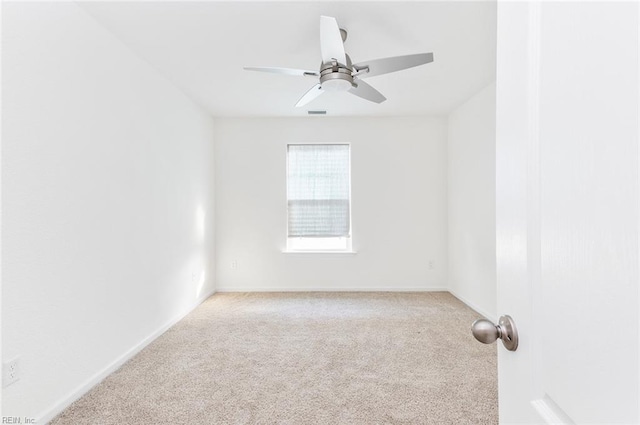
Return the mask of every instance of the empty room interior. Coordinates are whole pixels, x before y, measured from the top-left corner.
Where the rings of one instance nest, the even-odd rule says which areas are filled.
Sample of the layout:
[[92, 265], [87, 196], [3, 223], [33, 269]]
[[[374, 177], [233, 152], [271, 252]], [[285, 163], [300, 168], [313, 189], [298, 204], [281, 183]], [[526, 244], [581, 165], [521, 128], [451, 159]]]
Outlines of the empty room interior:
[[[95, 2], [2, 2], [2, 423], [70, 424], [498, 424], [504, 406], [501, 391], [499, 407], [498, 360], [508, 365], [519, 340], [506, 308], [497, 309], [497, 235], [496, 208], [496, 114], [497, 45], [517, 42], [516, 37], [499, 39], [497, 2], [190, 2]], [[599, 418], [579, 403], [551, 378], [540, 402], [578, 418]], [[605, 404], [628, 420], [638, 385], [610, 371], [624, 396]], [[551, 99], [558, 91], [539, 89], [542, 122]], [[609, 21], [610, 28], [637, 27], [638, 16], [620, 11], [634, 21]], [[630, 286], [618, 293], [638, 310], [637, 291]], [[544, 13], [528, 21], [554, 32]], [[596, 13], [578, 15], [585, 28]], [[628, 220], [611, 211], [607, 223]], [[543, 48], [543, 64], [556, 60]], [[624, 95], [622, 76], [612, 84]], [[625, 353], [634, 358], [638, 338]], [[624, 76], [638, 71], [637, 63], [624, 71]], [[544, 47], [554, 42], [539, 36]]]

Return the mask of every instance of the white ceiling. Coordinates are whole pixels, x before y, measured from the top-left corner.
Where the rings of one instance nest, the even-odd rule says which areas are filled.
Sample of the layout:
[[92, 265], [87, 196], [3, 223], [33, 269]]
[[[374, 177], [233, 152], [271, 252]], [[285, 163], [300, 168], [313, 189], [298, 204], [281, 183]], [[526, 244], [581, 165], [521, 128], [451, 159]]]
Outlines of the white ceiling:
[[[303, 116], [310, 109], [326, 109], [331, 116], [385, 116], [446, 114], [495, 79], [496, 35], [496, 2], [201, 2], [156, 2], [82, 2], [82, 7], [140, 56], [215, 116]], [[385, 103], [375, 104], [346, 93], [326, 93], [303, 108], [294, 108], [295, 102], [318, 80], [311, 77], [293, 77], [242, 70], [243, 66], [275, 66], [317, 70], [320, 64], [319, 15], [334, 16], [349, 35], [344, 47], [354, 63], [384, 57], [433, 51], [434, 63], [386, 75], [371, 77], [366, 81], [388, 97]]]

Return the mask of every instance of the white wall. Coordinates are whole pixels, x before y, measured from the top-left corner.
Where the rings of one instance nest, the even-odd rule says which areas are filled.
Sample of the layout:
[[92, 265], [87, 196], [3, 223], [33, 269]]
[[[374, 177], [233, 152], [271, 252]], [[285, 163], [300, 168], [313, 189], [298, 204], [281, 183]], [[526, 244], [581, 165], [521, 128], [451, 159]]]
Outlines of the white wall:
[[448, 218], [449, 238], [448, 242], [449, 290], [455, 295], [482, 314], [492, 319], [496, 318], [496, 270], [495, 173], [495, 82], [482, 90], [452, 112], [448, 119]]
[[[446, 288], [446, 120], [442, 118], [349, 118], [314, 117], [282, 119], [217, 119], [215, 124], [216, 190], [216, 241], [217, 263], [216, 285], [218, 290], [422, 290]], [[350, 142], [352, 149], [352, 207], [353, 245], [358, 254], [282, 254], [286, 241], [286, 144], [300, 142]], [[428, 267], [429, 259], [433, 261], [433, 270]], [[232, 267], [235, 260], [238, 268]]]
[[2, 181], [3, 215], [2, 301], [3, 361], [20, 356], [22, 379], [3, 390], [3, 415], [47, 419], [126, 357], [213, 291], [213, 120], [82, 11], [75, 3], [52, 3], [4, 3], [3, 8], [3, 88]]

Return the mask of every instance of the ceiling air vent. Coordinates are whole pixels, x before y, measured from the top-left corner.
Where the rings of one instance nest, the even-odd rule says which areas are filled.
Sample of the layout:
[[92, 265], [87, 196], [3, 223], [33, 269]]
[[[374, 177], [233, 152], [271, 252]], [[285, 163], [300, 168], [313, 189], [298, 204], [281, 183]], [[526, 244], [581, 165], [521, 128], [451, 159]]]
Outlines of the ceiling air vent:
[[326, 115], [327, 113], [327, 111], [325, 110], [308, 110], [308, 115]]

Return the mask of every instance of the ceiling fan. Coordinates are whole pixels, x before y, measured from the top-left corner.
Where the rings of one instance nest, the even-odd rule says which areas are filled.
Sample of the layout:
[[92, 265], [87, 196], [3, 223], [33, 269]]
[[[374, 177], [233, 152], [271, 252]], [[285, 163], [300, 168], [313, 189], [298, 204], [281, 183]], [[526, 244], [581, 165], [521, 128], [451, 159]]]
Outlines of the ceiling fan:
[[244, 67], [245, 70], [260, 71], [295, 76], [302, 76], [319, 77], [319, 82], [315, 85], [302, 96], [295, 106], [300, 107], [306, 105], [326, 91], [346, 91], [364, 99], [377, 103], [381, 103], [387, 99], [374, 88], [361, 79], [365, 78], [385, 74], [433, 62], [433, 53], [425, 53], [384, 58], [353, 64], [345, 51], [343, 42], [347, 39], [347, 31], [338, 27], [335, 17], [320, 16], [320, 42], [322, 61], [319, 71], [272, 67]]

